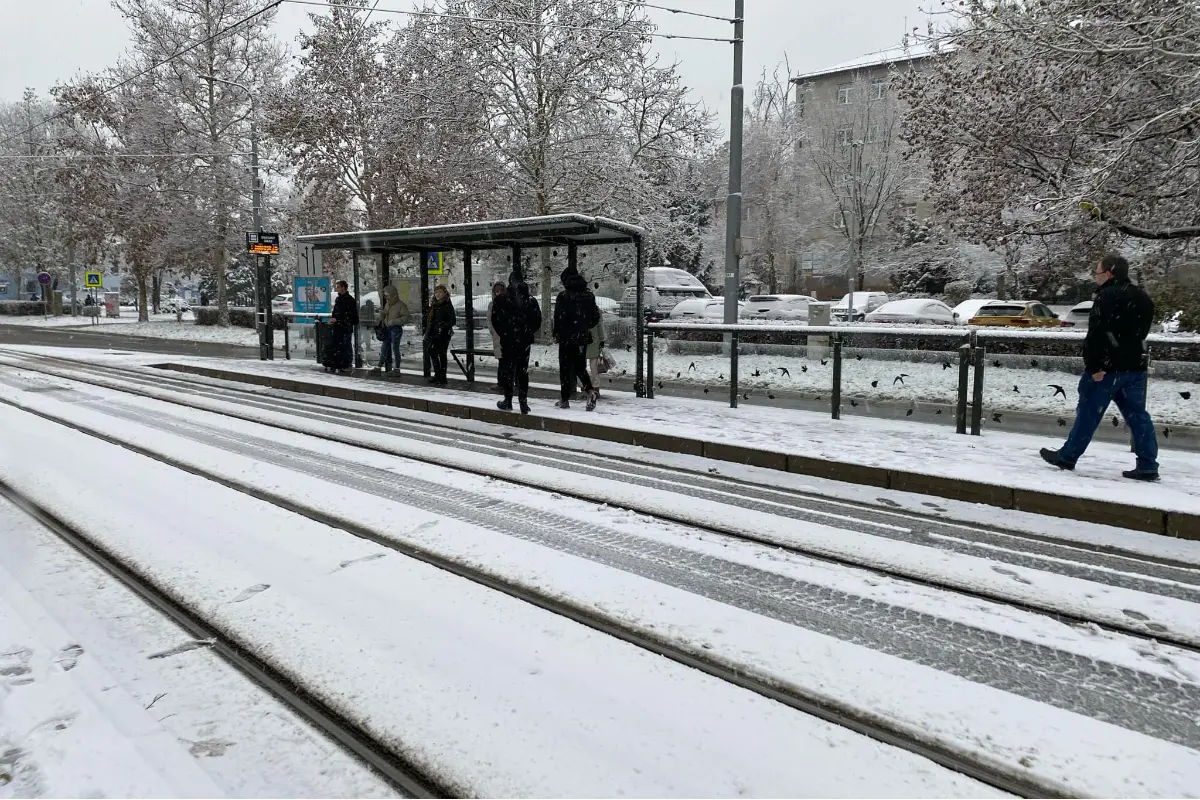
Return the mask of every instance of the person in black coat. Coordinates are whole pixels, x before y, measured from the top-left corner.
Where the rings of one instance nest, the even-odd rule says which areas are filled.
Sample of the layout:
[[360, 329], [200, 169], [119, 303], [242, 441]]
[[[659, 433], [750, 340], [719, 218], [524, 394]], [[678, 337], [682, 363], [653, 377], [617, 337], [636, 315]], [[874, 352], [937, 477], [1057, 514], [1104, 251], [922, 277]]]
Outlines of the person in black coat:
[[344, 280], [340, 280], [335, 283], [336, 296], [329, 321], [331, 328], [331, 352], [325, 363], [327, 371], [347, 372], [353, 362], [353, 330], [359, 323], [358, 304], [348, 290], [348, 283]]
[[1115, 402], [1131, 433], [1137, 461], [1135, 469], [1122, 473], [1128, 479], [1158, 481], [1157, 442], [1153, 422], [1145, 407], [1148, 358], [1145, 343], [1154, 319], [1154, 303], [1144, 291], [1129, 281], [1129, 263], [1120, 255], [1107, 255], [1098, 263], [1094, 275], [1098, 286], [1090, 316], [1083, 351], [1085, 369], [1079, 385], [1079, 400], [1074, 424], [1066, 442], [1060, 450], [1041, 449], [1041, 458], [1062, 469], [1071, 470], [1086, 450], [1110, 403]]
[[554, 313], [552, 334], [559, 345], [559, 361], [561, 400], [555, 404], [557, 408], [569, 409], [569, 400], [577, 379], [582, 384], [587, 400], [587, 410], [594, 410], [596, 402], [596, 393], [587, 370], [586, 350], [591, 340], [591, 331], [600, 320], [600, 312], [594, 295], [587, 286], [586, 280], [572, 264], [560, 275], [565, 290], [557, 296]]
[[439, 285], [435, 288], [432, 301], [426, 315], [426, 326], [423, 342], [434, 374], [429, 383], [436, 385], [444, 385], [448, 384], [447, 373], [447, 353], [457, 321], [456, 314], [450, 298], [448, 289], [443, 285]]
[[542, 323], [540, 304], [531, 296], [527, 284], [515, 271], [509, 278], [509, 283], [505, 293], [496, 298], [493, 304], [493, 323], [500, 342], [503, 368], [500, 377], [505, 397], [496, 406], [502, 410], [512, 410], [512, 399], [515, 391], [518, 397], [521, 413], [526, 415], [531, 411], [527, 399], [529, 382], [528, 369], [531, 349]]

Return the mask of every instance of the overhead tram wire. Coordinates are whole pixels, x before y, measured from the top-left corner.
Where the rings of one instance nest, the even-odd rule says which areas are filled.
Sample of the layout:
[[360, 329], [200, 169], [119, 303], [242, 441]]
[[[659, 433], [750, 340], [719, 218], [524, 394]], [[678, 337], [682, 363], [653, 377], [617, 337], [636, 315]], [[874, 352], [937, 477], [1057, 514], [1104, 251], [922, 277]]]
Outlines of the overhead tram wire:
[[[88, 94], [88, 100], [105, 95], [146, 75], [202, 45], [219, 38], [282, 4], [283, 0], [272, 0], [270, 3], [209, 36], [194, 42], [133, 75], [101, 90]], [[0, 146], [25, 135], [40, 127], [65, 116], [69, 113], [70, 108], [66, 108], [0, 141]], [[72, 102], [71, 108], [79, 104]]]
[[[537, 26], [562, 29], [603, 33], [627, 33], [645, 38], [677, 39], [726, 43], [735, 43], [736, 39], [632, 31], [618, 28], [601, 28], [549, 22], [538, 22], [515, 19], [475, 17], [467, 15], [420, 11], [378, 8], [379, 12], [409, 16], [464, 20], [469, 22], [506, 24], [526, 26]], [[361, 11], [360, 7], [330, 2], [320, 2], [316, 0], [277, 0], [281, 2], [326, 8], [343, 8]], [[674, 10], [678, 13], [690, 13], [679, 10]], [[635, 5], [647, 5], [641, 3]]]
[[646, 7], [669, 12], [673, 14], [679, 14], [709, 19], [733, 24], [737, 21], [732, 18], [728, 18], [691, 11], [661, 6], [638, 0], [625, 0], [631, 5]]

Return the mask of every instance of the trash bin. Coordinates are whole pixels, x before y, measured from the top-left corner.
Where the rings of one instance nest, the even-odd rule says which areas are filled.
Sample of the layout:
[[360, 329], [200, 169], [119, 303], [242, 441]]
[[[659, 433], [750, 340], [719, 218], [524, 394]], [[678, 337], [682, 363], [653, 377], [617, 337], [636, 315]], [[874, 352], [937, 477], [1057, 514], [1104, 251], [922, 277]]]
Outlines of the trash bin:
[[329, 338], [332, 326], [317, 321], [313, 326], [315, 331], [315, 340], [316, 360], [318, 364], [325, 364], [324, 356], [326, 347], [328, 346]]

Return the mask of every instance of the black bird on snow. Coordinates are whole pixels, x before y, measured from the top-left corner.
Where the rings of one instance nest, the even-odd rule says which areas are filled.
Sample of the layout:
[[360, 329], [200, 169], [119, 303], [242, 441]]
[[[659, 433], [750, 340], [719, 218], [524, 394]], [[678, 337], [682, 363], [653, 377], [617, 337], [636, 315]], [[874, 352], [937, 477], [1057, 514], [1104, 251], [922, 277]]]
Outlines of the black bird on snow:
[[992, 418], [995, 423], [1000, 423], [1002, 415], [1000, 412], [994, 412]]
[[877, 388], [878, 384], [878, 380], [871, 381], [871, 385], [873, 388]]
[[688, 369], [689, 372], [696, 371], [696, 366], [694, 362], [691, 362]]
[[1059, 385], [1049, 384], [1047, 388], [1051, 388], [1055, 389], [1054, 397], [1061, 395], [1066, 399], [1066, 396], [1064, 387]]
[[909, 417], [913, 415], [913, 408], [912, 410], [911, 408], [906, 410], [906, 417]]
[[863, 357], [861, 354], [856, 354], [856, 360], [861, 361]]
[[807, 367], [806, 365], [801, 365], [801, 369], [803, 373], [806, 373], [808, 368]]
[[768, 393], [768, 398], [772, 400], [776, 399], [775, 398], [775, 395], [771, 393]]
[[706, 386], [704, 389], [704, 393], [707, 394], [709, 393], [709, 390]]
[[940, 415], [944, 412], [943, 411], [942, 409], [937, 409], [935, 412], [935, 414]]
[[757, 368], [752, 375], [754, 376], [752, 377], [760, 377], [761, 375], [760, 371]]
[[858, 405], [857, 401], [853, 399], [851, 401], [851, 406], [853, 407], [857, 407]]
[[677, 379], [680, 378], [681, 378], [681, 372], [677, 372]]
[[630, 353], [632, 349], [632, 345], [627, 345], [626, 347], [626, 351]]
[[1057, 421], [1059, 427], [1065, 427], [1066, 425], [1066, 420], [1060, 417]]
[[1001, 366], [1001, 362], [998, 360], [994, 360], [993, 362], [993, 366], [998, 368]]
[[820, 363], [821, 363], [822, 366], [824, 366], [828, 364], [828, 359], [822, 359]]
[[1186, 400], [1190, 400], [1191, 396], [1191, 391], [1181, 391], [1179, 393], [1182, 399]]
[[1169, 427], [1163, 429], [1163, 434], [1164, 438], [1169, 438], [1170, 434], [1171, 431]]
[[534, 363], [535, 368], [536, 367], [540, 367], [540, 362], [536, 361]]
[[1036, 359], [1032, 359], [1030, 363], [1031, 363], [1031, 367], [1032, 367], [1036, 368], [1038, 366], [1038, 362]]
[[893, 384], [895, 387], [896, 383], [900, 383], [900, 385], [904, 385], [904, 378], [912, 376], [903, 373], [895, 377]]
[[749, 400], [751, 395], [747, 392], [743, 394], [743, 399], [745, 400]]
[[790, 378], [790, 372], [788, 368], [780, 366], [777, 370], [782, 374], [780, 375], [785, 375]]
[[947, 362], [942, 362], [942, 366], [943, 370], [949, 369], [951, 366], [950, 362], [946, 361]]
[[1020, 393], [1019, 387], [1016, 385], [1014, 385], [1013, 388], [1013, 392], [1016, 393]]
[[657, 385], [657, 388], [661, 390], [661, 389], [665, 388], [665, 387], [664, 383], [660, 381]]
[[1112, 419], [1112, 425], [1115, 427], [1119, 427], [1119, 420], [1115, 415]]

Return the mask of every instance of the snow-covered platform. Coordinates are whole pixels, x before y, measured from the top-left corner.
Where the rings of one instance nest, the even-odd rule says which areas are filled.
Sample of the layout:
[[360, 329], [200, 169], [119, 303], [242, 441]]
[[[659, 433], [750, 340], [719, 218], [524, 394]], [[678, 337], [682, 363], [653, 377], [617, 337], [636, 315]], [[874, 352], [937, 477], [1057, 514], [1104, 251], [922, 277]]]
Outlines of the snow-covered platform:
[[[1062, 472], [1041, 462], [1037, 449], [1057, 443], [1032, 436], [991, 431], [980, 437], [959, 436], [938, 426], [913, 422], [860, 418], [836, 421], [815, 413], [759, 407], [731, 409], [713, 403], [683, 399], [638, 399], [629, 394], [606, 392], [594, 414], [579, 407], [560, 412], [547, 400], [534, 401], [534, 414], [524, 416], [495, 409], [496, 395], [469, 391], [466, 382], [453, 381], [448, 388], [427, 387], [411, 374], [399, 379], [371, 377], [365, 372], [352, 377], [328, 375], [312, 362], [253, 363], [208, 359], [184, 359], [156, 365], [171, 370], [307, 394], [399, 407], [458, 418], [584, 437], [860, 484], [1200, 540], [1200, 454], [1165, 450], [1161, 455], [1163, 481], [1153, 485], [1122, 479], [1121, 470], [1133, 467], [1133, 458], [1126, 447], [1096, 442], [1074, 472]], [[556, 387], [537, 386], [534, 393], [545, 396]]]

